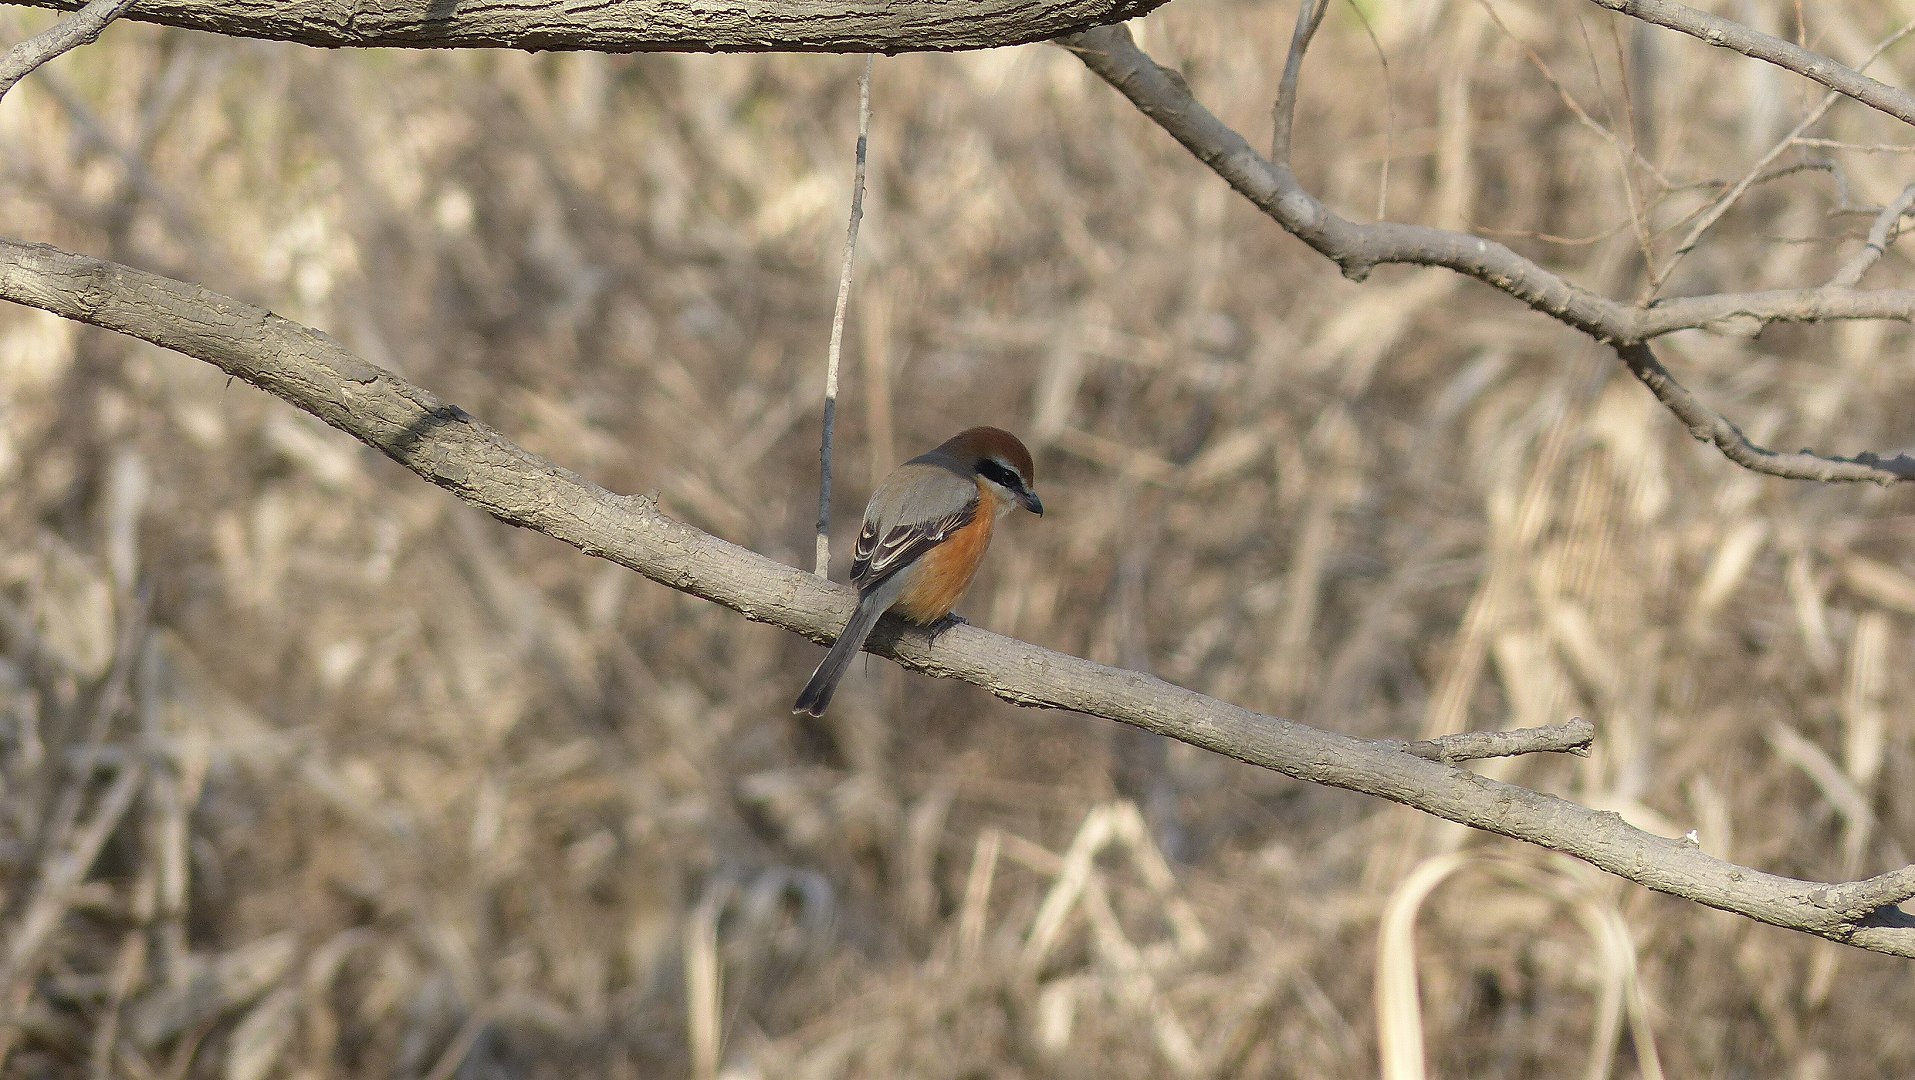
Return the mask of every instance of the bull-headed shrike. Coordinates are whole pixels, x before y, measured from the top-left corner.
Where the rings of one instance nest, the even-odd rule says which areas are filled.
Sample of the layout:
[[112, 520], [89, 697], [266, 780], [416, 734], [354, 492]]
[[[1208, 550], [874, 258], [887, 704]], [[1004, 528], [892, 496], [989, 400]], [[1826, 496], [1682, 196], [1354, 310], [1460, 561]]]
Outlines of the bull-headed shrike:
[[997, 520], [1020, 507], [1042, 516], [1044, 507], [1033, 489], [1035, 474], [1031, 454], [1019, 439], [1000, 428], [984, 426], [966, 429], [934, 449], [900, 465], [883, 480], [867, 503], [849, 577], [859, 591], [859, 603], [847, 626], [796, 700], [793, 712], [822, 717], [848, 665], [884, 613], [891, 610], [912, 623], [931, 626], [946, 619], [971, 582], [988, 547]]

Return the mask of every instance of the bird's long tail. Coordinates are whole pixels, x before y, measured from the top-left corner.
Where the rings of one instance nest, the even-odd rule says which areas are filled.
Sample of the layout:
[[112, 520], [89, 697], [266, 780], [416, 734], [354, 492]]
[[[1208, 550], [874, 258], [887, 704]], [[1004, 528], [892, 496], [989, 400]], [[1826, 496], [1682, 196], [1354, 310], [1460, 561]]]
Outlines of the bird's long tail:
[[860, 652], [865, 641], [888, 606], [891, 597], [874, 594], [861, 596], [859, 604], [848, 624], [797, 698], [793, 707], [793, 713], [822, 716], [828, 707], [839, 682], [852, 659]]

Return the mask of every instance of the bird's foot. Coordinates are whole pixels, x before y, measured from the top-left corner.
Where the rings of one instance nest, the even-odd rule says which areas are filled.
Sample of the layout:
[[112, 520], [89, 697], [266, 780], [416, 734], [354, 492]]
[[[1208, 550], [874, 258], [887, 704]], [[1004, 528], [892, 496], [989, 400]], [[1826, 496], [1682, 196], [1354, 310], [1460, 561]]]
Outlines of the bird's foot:
[[969, 622], [965, 618], [954, 613], [947, 613], [926, 627], [929, 641], [934, 644], [941, 635], [954, 627]]

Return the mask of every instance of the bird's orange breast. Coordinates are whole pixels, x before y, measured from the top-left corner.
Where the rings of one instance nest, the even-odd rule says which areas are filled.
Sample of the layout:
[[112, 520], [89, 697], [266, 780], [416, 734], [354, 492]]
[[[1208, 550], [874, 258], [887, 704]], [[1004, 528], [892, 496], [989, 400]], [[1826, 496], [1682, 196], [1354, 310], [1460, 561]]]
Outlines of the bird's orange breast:
[[910, 621], [921, 624], [935, 623], [950, 613], [971, 583], [990, 542], [997, 515], [994, 494], [984, 489], [980, 494], [983, 501], [974, 520], [928, 551], [906, 572], [912, 575], [910, 582], [890, 610]]

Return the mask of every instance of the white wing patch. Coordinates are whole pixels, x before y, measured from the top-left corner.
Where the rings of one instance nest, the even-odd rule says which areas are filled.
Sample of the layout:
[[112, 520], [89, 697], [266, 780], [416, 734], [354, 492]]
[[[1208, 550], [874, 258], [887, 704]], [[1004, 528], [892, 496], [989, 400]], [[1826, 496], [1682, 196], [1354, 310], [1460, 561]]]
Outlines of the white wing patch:
[[961, 510], [931, 521], [894, 526], [880, 536], [874, 523], [867, 520], [863, 524], [856, 543], [850, 581], [863, 592], [884, 581], [960, 529], [974, 521], [978, 510], [978, 503], [974, 501]]

